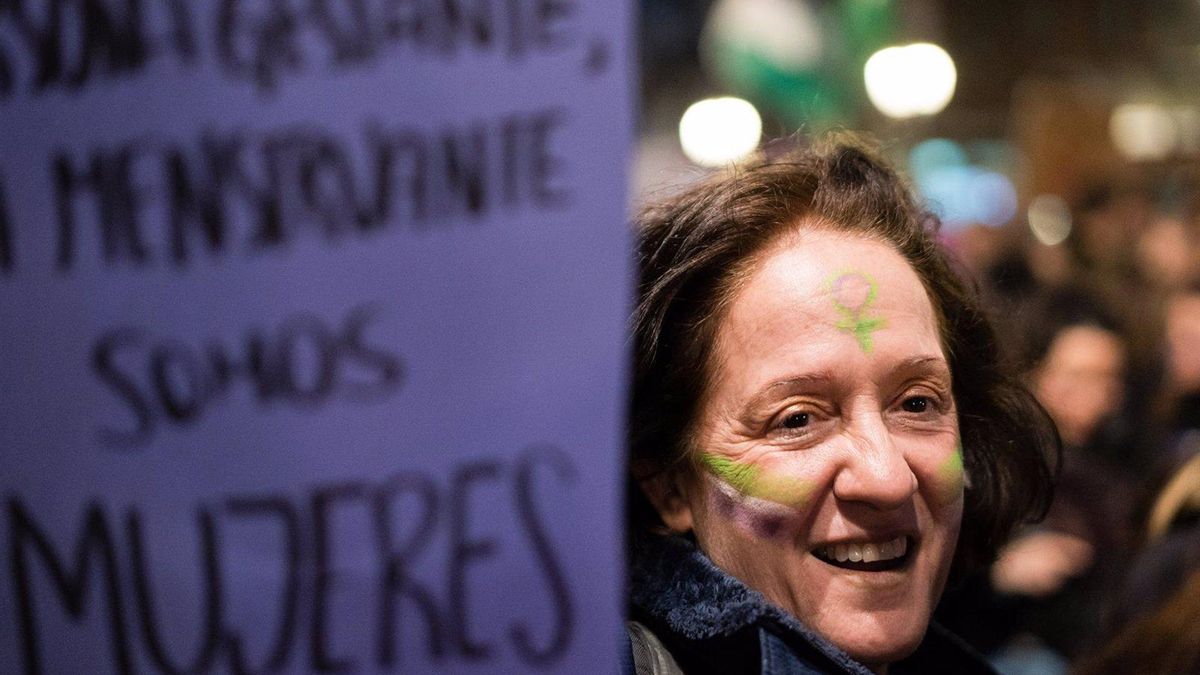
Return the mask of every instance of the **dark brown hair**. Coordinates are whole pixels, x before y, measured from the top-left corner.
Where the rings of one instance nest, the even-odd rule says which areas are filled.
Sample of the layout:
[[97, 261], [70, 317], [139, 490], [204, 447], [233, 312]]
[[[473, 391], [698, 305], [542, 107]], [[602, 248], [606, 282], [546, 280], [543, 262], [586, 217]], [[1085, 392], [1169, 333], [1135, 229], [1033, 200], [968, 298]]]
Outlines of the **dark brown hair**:
[[1086, 658], [1072, 670], [1077, 675], [1102, 675], [1113, 673], [1168, 675], [1189, 675], [1200, 672], [1200, 571], [1192, 571], [1178, 591], [1151, 611], [1135, 619], [1104, 643], [1096, 653]]
[[939, 317], [942, 340], [951, 369], [966, 470], [970, 478], [955, 566], [958, 572], [990, 560], [1018, 523], [1042, 517], [1048, 505], [1059, 460], [1059, 441], [1050, 418], [1015, 378], [1001, 366], [996, 337], [973, 287], [963, 281], [936, 240], [937, 221], [915, 201], [906, 183], [871, 151], [854, 142], [832, 140], [822, 149], [802, 149], [777, 159], [761, 161], [724, 170], [643, 211], [638, 222], [640, 279], [634, 320], [635, 366], [629, 435], [632, 471], [628, 483], [630, 543], [661, 529], [662, 523], [637, 484], [657, 472], [679, 470], [689, 451], [689, 442], [707, 380], [717, 324], [740, 276], [763, 248], [780, 236], [808, 224], [885, 241], [906, 259], [924, 284]]

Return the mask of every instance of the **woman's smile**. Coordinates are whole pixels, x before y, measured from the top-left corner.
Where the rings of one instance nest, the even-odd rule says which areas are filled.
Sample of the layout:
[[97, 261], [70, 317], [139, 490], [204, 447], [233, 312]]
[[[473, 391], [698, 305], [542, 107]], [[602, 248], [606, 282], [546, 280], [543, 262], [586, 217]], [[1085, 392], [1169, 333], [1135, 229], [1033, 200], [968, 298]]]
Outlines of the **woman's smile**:
[[861, 540], [819, 545], [812, 550], [812, 554], [823, 561], [837, 568], [866, 572], [887, 571], [900, 569], [908, 562], [909, 536], [901, 535], [884, 541], [867, 541]]

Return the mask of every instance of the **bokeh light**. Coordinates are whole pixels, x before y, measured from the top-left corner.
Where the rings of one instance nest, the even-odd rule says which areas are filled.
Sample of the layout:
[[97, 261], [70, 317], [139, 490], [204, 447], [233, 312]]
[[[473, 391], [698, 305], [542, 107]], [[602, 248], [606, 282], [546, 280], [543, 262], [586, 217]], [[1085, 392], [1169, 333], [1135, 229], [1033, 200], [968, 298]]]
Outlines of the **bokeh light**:
[[1029, 227], [1036, 239], [1044, 245], [1053, 246], [1061, 243], [1070, 235], [1072, 224], [1070, 210], [1066, 202], [1060, 196], [1049, 194], [1045, 194], [1035, 197], [1030, 203], [1027, 214]]
[[754, 49], [774, 65], [785, 70], [799, 70], [814, 67], [824, 51], [824, 38], [818, 18], [813, 8], [802, 0], [718, 0], [712, 7], [701, 42], [702, 50], [709, 50], [718, 45], [735, 45]]
[[878, 51], [869, 58], [864, 67], [864, 80], [868, 96], [873, 104], [885, 115], [899, 119], [936, 114], [945, 108], [953, 97], [957, 80], [955, 65], [949, 53], [933, 43], [915, 43], [905, 46], [889, 47]]
[[934, 138], [925, 140], [913, 147], [908, 156], [908, 167], [918, 190], [938, 214], [946, 231], [952, 232], [969, 225], [976, 224], [997, 227], [1010, 222], [1017, 212], [1017, 197], [1015, 188], [1007, 175], [973, 164], [963, 146], [947, 138]]
[[970, 194], [975, 203], [972, 212], [972, 220], [995, 228], [1004, 225], [1016, 217], [1018, 204], [1016, 189], [1007, 176], [996, 172], [981, 171], [972, 177], [970, 185]]
[[746, 100], [734, 97], [722, 97], [701, 100], [691, 105], [682, 116], [679, 126], [680, 144], [685, 155], [696, 164], [711, 167], [738, 161], [753, 152], [758, 146], [762, 132], [762, 120], [754, 106]]
[[1180, 140], [1175, 119], [1167, 109], [1154, 103], [1129, 103], [1118, 106], [1110, 116], [1109, 131], [1112, 142], [1118, 151], [1127, 158], [1135, 161], [1158, 160], [1166, 158], [1174, 151]]
[[977, 224], [996, 227], [1006, 224], [1016, 215], [1017, 199], [1015, 188], [1006, 176], [974, 166], [945, 166], [924, 173], [916, 179], [918, 189], [941, 219], [944, 229], [948, 232], [954, 232], [968, 225]]
[[949, 166], [964, 166], [969, 163], [967, 156], [961, 145], [952, 140], [944, 138], [932, 138], [923, 141], [914, 146], [908, 155], [909, 170], [915, 175], [922, 175], [931, 171]]

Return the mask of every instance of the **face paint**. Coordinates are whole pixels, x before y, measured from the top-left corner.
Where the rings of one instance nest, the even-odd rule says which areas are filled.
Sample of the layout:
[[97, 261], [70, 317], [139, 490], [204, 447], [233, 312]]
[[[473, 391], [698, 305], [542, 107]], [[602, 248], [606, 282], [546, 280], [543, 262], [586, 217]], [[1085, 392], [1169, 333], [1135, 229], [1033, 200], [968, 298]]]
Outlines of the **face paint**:
[[948, 503], [956, 499], [962, 494], [964, 487], [964, 475], [962, 447], [961, 442], [957, 442], [954, 450], [939, 466], [937, 471], [939, 483], [939, 492], [943, 497], [943, 501]]
[[790, 537], [795, 526], [791, 524], [795, 519], [796, 513], [791, 507], [746, 495], [716, 475], [710, 474], [709, 483], [713, 486], [709, 494], [713, 510], [722, 518], [733, 522], [741, 529], [763, 539], [786, 539]]
[[863, 352], [870, 353], [873, 348], [872, 333], [886, 325], [882, 317], [868, 315], [868, 311], [877, 294], [877, 287], [873, 279], [865, 273], [856, 271], [849, 271], [835, 274], [827, 284], [834, 305], [842, 318], [834, 325], [839, 329], [853, 334]]
[[740, 463], [728, 458], [710, 453], [702, 453], [700, 457], [703, 464], [715, 475], [744, 495], [788, 506], [797, 507], [803, 505], [812, 489], [811, 481], [789, 477], [768, 475], [758, 468], [752, 465]]
[[766, 475], [759, 467], [742, 463], [711, 453], [700, 454], [702, 465], [709, 469], [713, 485], [712, 502], [717, 513], [759, 537], [770, 539], [791, 537], [797, 512], [813, 489], [811, 481], [787, 477]]
[[709, 453], [702, 453], [700, 457], [703, 464], [717, 476], [743, 494], [751, 494], [759, 480], [759, 470], [751, 465], [739, 463], [725, 457]]

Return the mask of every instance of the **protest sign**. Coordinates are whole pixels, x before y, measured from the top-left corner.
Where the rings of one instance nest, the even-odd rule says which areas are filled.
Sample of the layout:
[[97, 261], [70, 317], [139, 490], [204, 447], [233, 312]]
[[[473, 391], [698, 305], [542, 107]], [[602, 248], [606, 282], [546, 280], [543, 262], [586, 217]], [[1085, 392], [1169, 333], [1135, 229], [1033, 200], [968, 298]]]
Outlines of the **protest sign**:
[[631, 127], [628, 3], [594, 0], [210, 0], [44, 0], [0, 4], [0, 672], [614, 672], [621, 611], [620, 481], [631, 257], [625, 222], [625, 172]]

